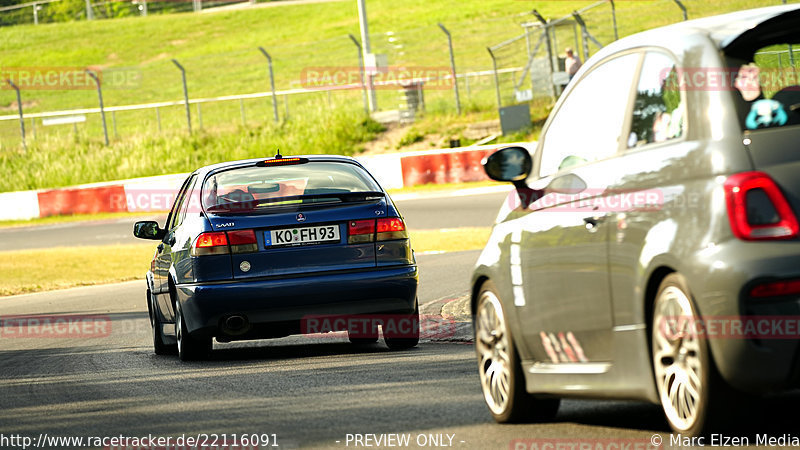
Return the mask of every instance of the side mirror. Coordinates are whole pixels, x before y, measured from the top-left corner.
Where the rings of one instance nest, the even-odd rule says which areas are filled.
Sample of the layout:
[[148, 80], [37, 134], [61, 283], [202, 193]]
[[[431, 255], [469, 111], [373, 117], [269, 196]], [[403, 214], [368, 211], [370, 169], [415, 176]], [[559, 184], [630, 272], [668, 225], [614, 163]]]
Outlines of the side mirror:
[[134, 229], [133, 233], [135, 237], [142, 239], [157, 240], [162, 240], [165, 234], [165, 230], [160, 229], [158, 223], [154, 221], [139, 221], [134, 224]]
[[485, 171], [489, 178], [498, 181], [512, 182], [518, 188], [525, 187], [524, 180], [528, 178], [532, 170], [533, 162], [528, 150], [522, 147], [508, 147], [499, 150], [488, 157], [483, 164]]

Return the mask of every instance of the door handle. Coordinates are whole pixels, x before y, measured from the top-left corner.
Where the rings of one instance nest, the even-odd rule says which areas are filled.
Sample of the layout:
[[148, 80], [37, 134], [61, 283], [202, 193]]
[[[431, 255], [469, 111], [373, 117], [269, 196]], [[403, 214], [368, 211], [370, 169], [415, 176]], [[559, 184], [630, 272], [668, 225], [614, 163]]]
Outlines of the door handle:
[[585, 222], [586, 229], [592, 231], [601, 223], [606, 220], [604, 216], [590, 216], [592, 217], [587, 217], [582, 220]]
[[159, 253], [163, 251], [164, 247], [164, 245], [165, 244], [162, 243], [158, 244], [157, 249]]

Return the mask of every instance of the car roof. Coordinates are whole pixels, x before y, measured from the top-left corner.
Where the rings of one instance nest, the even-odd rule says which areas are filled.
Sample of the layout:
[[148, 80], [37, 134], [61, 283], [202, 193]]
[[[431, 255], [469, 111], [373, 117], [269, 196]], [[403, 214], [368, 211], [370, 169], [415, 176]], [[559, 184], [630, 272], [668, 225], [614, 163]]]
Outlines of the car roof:
[[[267, 160], [274, 159], [274, 156], [270, 156], [266, 157], [256, 158], [241, 160], [229, 161], [210, 165], [199, 168], [194, 173], [203, 178], [210, 172], [222, 169], [246, 166], [255, 164], [257, 162]], [[336, 155], [284, 155], [284, 158], [295, 158], [299, 157], [306, 158], [310, 161], [345, 162], [348, 163], [354, 163], [362, 167], [358, 161], [351, 157]]]
[[800, 5], [796, 4], [751, 9], [685, 21], [641, 32], [621, 39], [607, 47], [614, 47], [613, 52], [628, 48], [652, 45], [659, 42], [674, 40], [676, 35], [687, 34], [700, 34], [708, 36], [717, 46], [729, 53], [745, 54], [749, 50], [755, 51], [763, 46], [758, 42], [749, 43], [755, 34], [762, 29], [781, 28], [784, 33], [794, 31], [791, 27], [787, 27], [787, 22], [795, 23], [800, 20]]

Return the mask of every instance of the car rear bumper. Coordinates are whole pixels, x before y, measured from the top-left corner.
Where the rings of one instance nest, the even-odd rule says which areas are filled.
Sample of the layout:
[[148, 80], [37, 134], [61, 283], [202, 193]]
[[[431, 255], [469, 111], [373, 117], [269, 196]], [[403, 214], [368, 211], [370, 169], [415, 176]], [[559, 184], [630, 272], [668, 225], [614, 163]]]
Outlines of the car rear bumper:
[[731, 241], [720, 246], [711, 259], [701, 260], [699, 275], [689, 284], [702, 287], [696, 298], [702, 315], [714, 361], [722, 377], [733, 387], [746, 392], [757, 393], [775, 392], [800, 387], [800, 295], [763, 298], [755, 298], [750, 295], [752, 288], [760, 283], [778, 280], [800, 279], [800, 242], [753, 242]]
[[[177, 297], [189, 333], [193, 335], [218, 337], [227, 340], [265, 338], [300, 333], [302, 319], [312, 316], [332, 316], [378, 314], [410, 314], [415, 310], [418, 279], [418, 268], [414, 265], [365, 271], [274, 279], [201, 284], [186, 284], [177, 286]], [[247, 329], [234, 332], [223, 331], [223, 321], [232, 316], [244, 316], [248, 324]]]

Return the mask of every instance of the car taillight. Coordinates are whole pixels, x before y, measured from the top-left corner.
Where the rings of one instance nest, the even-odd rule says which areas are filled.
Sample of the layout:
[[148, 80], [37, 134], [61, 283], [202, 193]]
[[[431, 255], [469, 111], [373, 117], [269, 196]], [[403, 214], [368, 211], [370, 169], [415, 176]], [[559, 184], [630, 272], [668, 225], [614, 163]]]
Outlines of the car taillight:
[[214, 255], [227, 254], [229, 253], [228, 240], [225, 232], [207, 232], [199, 235], [195, 241], [190, 252], [192, 256]]
[[382, 218], [377, 220], [377, 233], [376, 240], [380, 241], [385, 240], [404, 239], [408, 237], [403, 220], [399, 218]]
[[348, 244], [400, 239], [405, 239], [408, 237], [404, 222], [399, 218], [383, 218], [375, 220], [362, 220], [350, 221], [348, 224]]
[[373, 218], [372, 220], [362, 220], [350, 221], [348, 224], [348, 243], [351, 244], [358, 243], [373, 242], [375, 231], [376, 222]]
[[231, 253], [245, 253], [256, 252], [258, 248], [257, 242], [254, 230], [237, 230], [227, 232], [228, 240], [230, 245]]
[[750, 292], [750, 296], [759, 298], [800, 294], [800, 280], [790, 280], [788, 281], [779, 281], [760, 284], [752, 288]]
[[797, 237], [800, 226], [795, 215], [777, 184], [766, 173], [755, 171], [736, 174], [729, 177], [724, 184], [727, 203], [728, 216], [733, 234], [738, 238], [744, 240], [763, 240], [788, 239]]

